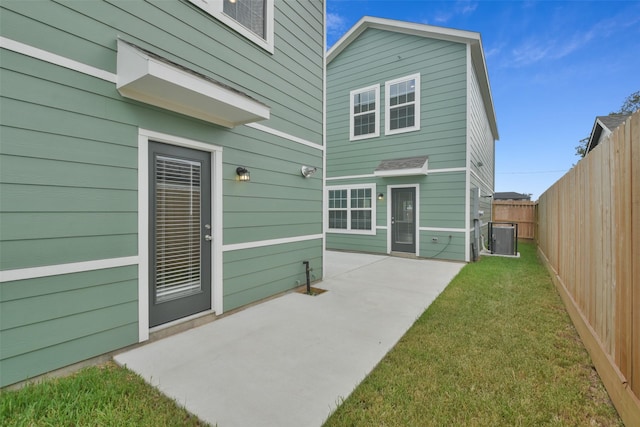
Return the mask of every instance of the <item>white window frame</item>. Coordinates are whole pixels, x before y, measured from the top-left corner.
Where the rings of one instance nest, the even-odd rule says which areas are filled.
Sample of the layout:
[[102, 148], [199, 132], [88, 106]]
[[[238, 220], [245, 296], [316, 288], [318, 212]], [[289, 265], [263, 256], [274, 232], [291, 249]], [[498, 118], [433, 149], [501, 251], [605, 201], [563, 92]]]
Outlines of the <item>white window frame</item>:
[[[377, 199], [376, 190], [376, 184], [357, 184], [355, 185], [345, 185], [327, 186], [326, 189], [327, 211], [326, 220], [326, 229], [328, 233], [353, 234], [372, 235], [376, 235], [376, 213], [377, 209], [376, 204]], [[371, 189], [371, 230], [351, 230], [351, 214], [352, 210], [366, 210], [366, 208], [351, 208], [351, 190], [356, 189]], [[329, 228], [329, 217], [328, 212], [329, 190], [347, 190], [347, 229], [339, 229]]]
[[[379, 123], [380, 97], [380, 85], [377, 84], [354, 90], [350, 92], [350, 108], [349, 112], [350, 122], [350, 141], [366, 139], [380, 136]], [[375, 90], [375, 102], [376, 104], [374, 112], [375, 116], [375, 132], [371, 134], [359, 135], [355, 136], [354, 131], [355, 116], [354, 109], [354, 96], [360, 93], [370, 91]]]
[[[420, 103], [421, 99], [420, 80], [420, 73], [416, 73], [411, 75], [385, 82], [385, 135], [390, 135], [414, 131], [420, 130]], [[415, 78], [415, 98], [413, 102], [414, 106], [415, 120], [414, 125], [415, 126], [391, 130], [390, 127], [390, 112], [391, 108], [390, 103], [390, 86], [396, 84], [407, 81]], [[392, 108], [396, 108], [399, 106], [395, 106]], [[404, 104], [405, 105], [409, 105], [409, 103]]]
[[239, 33], [254, 43], [273, 54], [274, 52], [274, 0], [266, 0], [265, 9], [265, 39], [262, 38], [234, 19], [223, 12], [223, 0], [188, 0], [192, 3], [205, 11], [214, 17]]

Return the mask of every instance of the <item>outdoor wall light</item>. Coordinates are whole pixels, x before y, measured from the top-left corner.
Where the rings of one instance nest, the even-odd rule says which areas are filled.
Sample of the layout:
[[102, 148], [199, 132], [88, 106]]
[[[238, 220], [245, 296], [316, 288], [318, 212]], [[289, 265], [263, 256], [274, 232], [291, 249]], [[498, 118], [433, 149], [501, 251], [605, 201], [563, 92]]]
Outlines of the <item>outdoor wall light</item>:
[[240, 181], [246, 182], [250, 181], [250, 173], [247, 168], [243, 167], [237, 167], [236, 172], [237, 176], [237, 180]]
[[312, 176], [317, 170], [317, 168], [303, 165], [301, 168], [301, 173], [304, 178], [308, 178]]
[[383, 193], [379, 193], [377, 196], [377, 199], [381, 201], [384, 200], [384, 195]]

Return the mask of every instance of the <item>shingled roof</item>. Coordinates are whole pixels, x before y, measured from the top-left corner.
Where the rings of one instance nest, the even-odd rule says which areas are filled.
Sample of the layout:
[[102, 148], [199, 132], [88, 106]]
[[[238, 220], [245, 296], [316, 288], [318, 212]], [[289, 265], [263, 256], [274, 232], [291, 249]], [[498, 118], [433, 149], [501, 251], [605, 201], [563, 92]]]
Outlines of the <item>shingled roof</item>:
[[587, 145], [587, 152], [589, 152], [599, 144], [602, 133], [604, 131], [611, 133], [631, 116], [631, 114], [611, 114], [606, 116], [597, 116]]

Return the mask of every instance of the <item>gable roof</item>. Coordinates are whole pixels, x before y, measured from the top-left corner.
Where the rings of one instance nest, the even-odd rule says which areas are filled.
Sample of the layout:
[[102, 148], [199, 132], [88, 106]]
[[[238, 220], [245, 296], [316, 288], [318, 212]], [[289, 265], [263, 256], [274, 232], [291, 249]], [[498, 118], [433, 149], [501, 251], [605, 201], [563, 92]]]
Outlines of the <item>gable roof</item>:
[[611, 133], [631, 116], [631, 114], [611, 114], [607, 116], [597, 116], [588, 141], [586, 153], [589, 152], [599, 144], [602, 133], [604, 131]]
[[370, 28], [418, 36], [422, 37], [455, 42], [470, 45], [472, 64], [476, 73], [483, 101], [492, 133], [495, 139], [499, 139], [495, 112], [482, 44], [480, 33], [402, 21], [367, 16], [363, 16], [355, 25], [336, 42], [326, 54], [326, 66], [367, 29]]

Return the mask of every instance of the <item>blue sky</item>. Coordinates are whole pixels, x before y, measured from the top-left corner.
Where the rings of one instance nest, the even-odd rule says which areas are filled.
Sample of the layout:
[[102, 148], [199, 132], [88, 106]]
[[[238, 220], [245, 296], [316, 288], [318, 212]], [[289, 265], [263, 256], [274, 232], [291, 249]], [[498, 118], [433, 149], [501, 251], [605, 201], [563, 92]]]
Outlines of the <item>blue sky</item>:
[[452, 1], [406, 0], [327, 0], [327, 43], [329, 48], [364, 15], [408, 21], [481, 33], [496, 113], [500, 138], [496, 145], [496, 191], [513, 191], [532, 194], [534, 200], [578, 162], [575, 149], [581, 139], [589, 135], [596, 116], [618, 110], [627, 96], [640, 89], [640, 1], [499, 1], [465, 0]]

